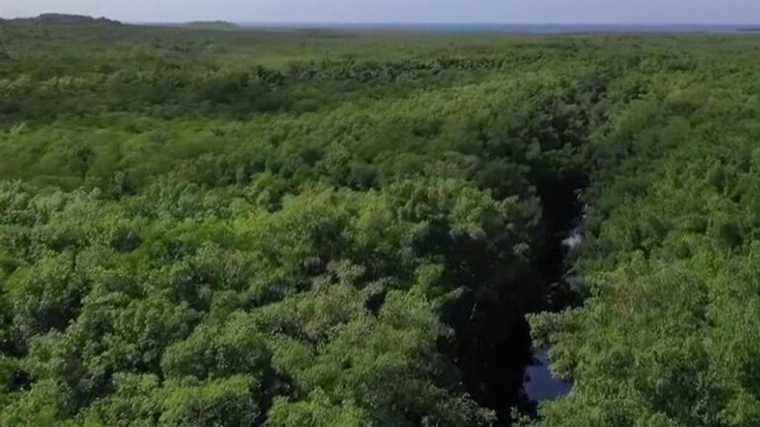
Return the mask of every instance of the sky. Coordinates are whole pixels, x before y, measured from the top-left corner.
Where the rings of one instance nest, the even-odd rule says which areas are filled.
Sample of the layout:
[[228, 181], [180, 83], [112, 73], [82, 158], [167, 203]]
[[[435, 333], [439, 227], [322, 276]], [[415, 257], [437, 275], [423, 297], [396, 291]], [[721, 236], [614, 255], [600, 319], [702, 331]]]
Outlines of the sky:
[[553, 23], [655, 23], [746, 24], [760, 24], [760, 0], [0, 0], [0, 17], [6, 18], [35, 15], [46, 12], [74, 13], [108, 17], [128, 22], [174, 22], [218, 19], [239, 22], [426, 22]]

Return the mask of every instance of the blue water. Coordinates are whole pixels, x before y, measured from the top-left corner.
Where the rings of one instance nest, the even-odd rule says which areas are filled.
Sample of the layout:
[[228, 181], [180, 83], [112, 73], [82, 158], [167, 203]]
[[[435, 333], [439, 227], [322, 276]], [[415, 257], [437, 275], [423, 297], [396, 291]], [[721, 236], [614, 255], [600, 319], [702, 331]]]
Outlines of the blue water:
[[525, 377], [524, 390], [529, 400], [536, 402], [555, 399], [568, 394], [572, 385], [568, 382], [553, 376], [549, 369], [548, 357], [546, 351], [542, 351], [536, 354], [536, 359], [534, 364], [527, 367]]
[[496, 33], [534, 35], [571, 34], [661, 34], [760, 34], [760, 25], [670, 24], [516, 24], [490, 23], [342, 23], [331, 23], [240, 23], [241, 26], [262, 28], [297, 29], [330, 29], [353, 30], [403, 30], [410, 31], [458, 33]]

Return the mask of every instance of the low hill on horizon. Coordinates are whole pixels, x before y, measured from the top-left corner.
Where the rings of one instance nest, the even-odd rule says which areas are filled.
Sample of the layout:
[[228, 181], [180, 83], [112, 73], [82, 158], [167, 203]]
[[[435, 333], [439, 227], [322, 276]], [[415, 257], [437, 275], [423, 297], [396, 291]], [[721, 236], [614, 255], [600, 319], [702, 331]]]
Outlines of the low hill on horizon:
[[34, 17], [9, 19], [7, 20], [0, 19], [0, 22], [15, 24], [55, 25], [124, 25], [119, 21], [113, 20], [103, 17], [94, 17], [85, 15], [50, 13], [45, 13]]

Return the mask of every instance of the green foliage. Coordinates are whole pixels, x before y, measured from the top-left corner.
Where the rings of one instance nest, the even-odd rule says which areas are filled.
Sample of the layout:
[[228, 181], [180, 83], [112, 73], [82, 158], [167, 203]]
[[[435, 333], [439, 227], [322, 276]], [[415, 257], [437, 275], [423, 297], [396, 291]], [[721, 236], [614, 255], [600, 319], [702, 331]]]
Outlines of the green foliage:
[[[754, 149], [749, 136], [756, 132], [747, 119], [756, 108], [756, 100], [747, 94], [752, 82], [737, 77], [726, 69], [729, 61], [743, 62], [733, 55], [724, 65], [685, 73], [659, 73], [642, 101], [621, 105], [615, 119], [593, 137], [595, 164], [602, 166], [586, 196], [590, 203], [586, 231], [587, 244], [578, 259], [577, 270], [581, 272], [589, 296], [583, 308], [560, 314], [545, 314], [531, 318], [535, 339], [552, 347], [553, 369], [573, 382], [573, 391], [567, 398], [541, 406], [545, 425], [703, 425], [748, 426], [760, 423], [755, 366], [748, 360], [757, 356], [756, 308], [758, 295], [756, 263], [757, 233], [756, 213], [751, 206], [758, 175], [750, 154]], [[699, 78], [710, 74], [709, 82]]]
[[[515, 38], [478, 35], [263, 31], [103, 26], [62, 28], [15, 25], [3, 29], [9, 57], [0, 62], [0, 425], [235, 426], [491, 425], [513, 416], [519, 424], [574, 425], [751, 426], [760, 424], [760, 259], [760, 151], [753, 145], [759, 135], [755, 38], [665, 37]], [[563, 312], [530, 315], [536, 345], [551, 346], [552, 369], [574, 383], [570, 396], [542, 404], [533, 422], [506, 407], [484, 408], [485, 379], [473, 377], [472, 354], [498, 347], [516, 349], [523, 316], [544, 306], [550, 286], [546, 263], [557, 235], [557, 198], [574, 176], [587, 176], [585, 243], [572, 262], [583, 304]]]
[[251, 378], [244, 376], [235, 376], [225, 379], [196, 385], [192, 381], [188, 384], [177, 384], [169, 383], [165, 385], [163, 392], [167, 394], [163, 404], [163, 411], [159, 421], [162, 425], [219, 425], [244, 426], [253, 424], [259, 415], [259, 411], [254, 394], [256, 384]]

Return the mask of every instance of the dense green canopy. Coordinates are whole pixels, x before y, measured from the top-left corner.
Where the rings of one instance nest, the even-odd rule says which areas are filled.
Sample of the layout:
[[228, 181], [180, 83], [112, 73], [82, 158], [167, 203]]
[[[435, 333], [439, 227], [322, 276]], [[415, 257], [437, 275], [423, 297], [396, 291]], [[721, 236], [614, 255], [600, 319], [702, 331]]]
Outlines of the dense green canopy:
[[[506, 38], [494, 36], [320, 31], [219, 31], [183, 28], [6, 26], [0, 46], [0, 425], [269, 426], [470, 426], [509, 422], [510, 404], [530, 412], [506, 370], [487, 355], [509, 352], [522, 366], [530, 361], [519, 335], [528, 314], [537, 346], [549, 346], [553, 370], [574, 383], [569, 396], [540, 405], [537, 418], [519, 421], [541, 425], [755, 426], [760, 422], [760, 118], [760, 39], [752, 37], [626, 37]], [[585, 243], [566, 265], [577, 280], [557, 282], [545, 263], [557, 250], [561, 222], [571, 215], [560, 201], [579, 186], [585, 185]]]

